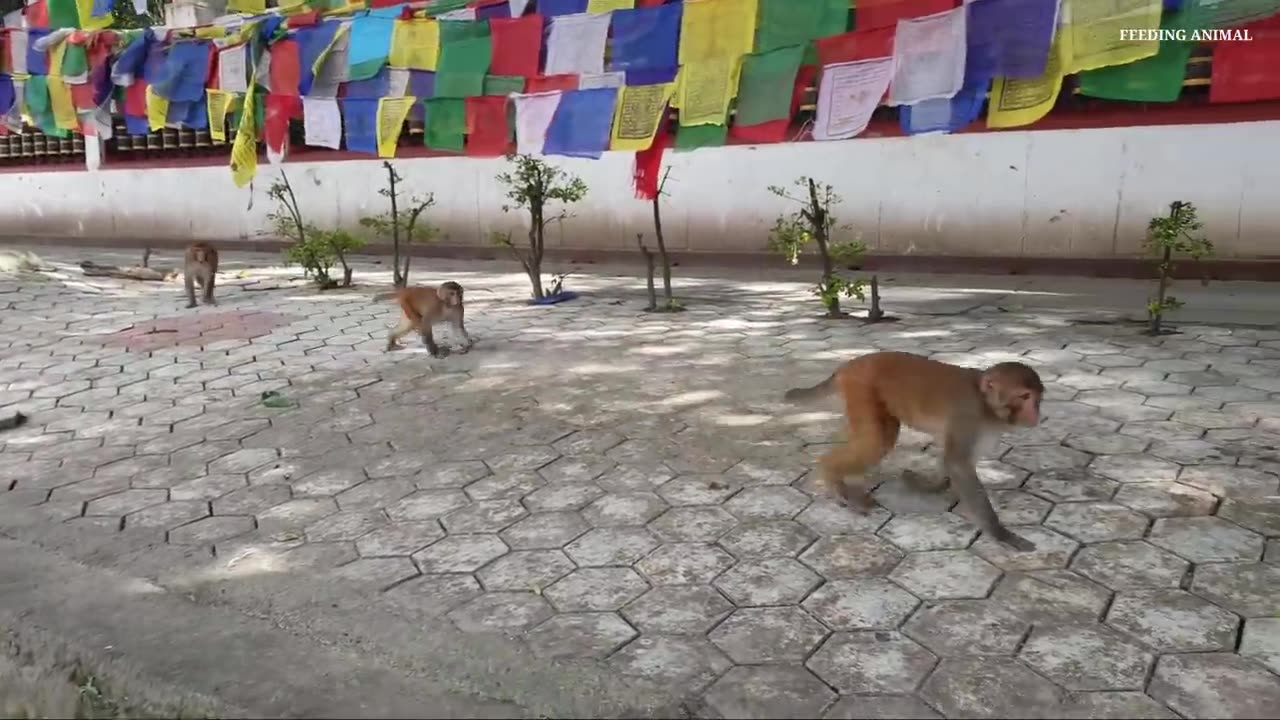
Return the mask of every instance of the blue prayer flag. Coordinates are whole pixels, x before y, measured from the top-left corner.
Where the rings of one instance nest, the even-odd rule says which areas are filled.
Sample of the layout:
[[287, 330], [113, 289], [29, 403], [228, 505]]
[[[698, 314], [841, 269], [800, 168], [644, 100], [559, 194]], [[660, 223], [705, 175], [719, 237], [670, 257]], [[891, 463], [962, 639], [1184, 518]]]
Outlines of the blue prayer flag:
[[349, 77], [353, 80], [367, 79], [376, 69], [384, 66], [388, 58], [394, 29], [394, 18], [370, 15], [354, 18], [350, 28], [348, 58]]
[[91, 18], [100, 18], [105, 17], [111, 14], [114, 8], [115, 0], [95, 0], [91, 12]]
[[1045, 72], [1055, 30], [1058, 0], [977, 0], [966, 5], [967, 44], [965, 78], [991, 78], [1001, 76], [1020, 79], [1040, 78]]
[[678, 50], [683, 4], [678, 3], [655, 7], [613, 11], [611, 25], [613, 41], [612, 59], [610, 65], [612, 70], [626, 70], [666, 68], [678, 65]]
[[377, 99], [387, 96], [390, 90], [390, 69], [384, 66], [372, 77], [368, 79], [348, 82], [344, 86], [344, 97], [351, 98], [366, 98]]
[[178, 42], [170, 45], [166, 58], [157, 78], [150, 81], [156, 94], [172, 102], [196, 102], [205, 96], [205, 84], [209, 74], [210, 58], [210, 44], [206, 40], [195, 42]]
[[559, 155], [597, 159], [609, 148], [613, 117], [619, 89], [610, 87], [563, 92], [560, 103], [555, 112], [548, 128], [543, 153], [547, 155]]
[[953, 98], [939, 98], [928, 100], [909, 106], [900, 106], [900, 123], [904, 132], [910, 135], [933, 133], [952, 133], [963, 129], [976, 121], [981, 114], [991, 83], [990, 78], [977, 81], [968, 81]]
[[537, 7], [538, 13], [548, 18], [562, 15], [586, 13], [589, 0], [538, 0]]
[[15, 88], [11, 76], [6, 74], [0, 74], [0, 115], [4, 115], [10, 111], [14, 105], [16, 100]]
[[28, 30], [27, 63], [27, 72], [32, 75], [49, 75], [49, 52], [36, 50], [37, 41], [48, 35], [52, 31], [48, 29], [33, 29]]
[[379, 100], [372, 98], [343, 98], [342, 103], [343, 119], [346, 147], [347, 151], [378, 155], [377, 138], [377, 116]]
[[144, 136], [150, 134], [150, 128], [147, 118], [143, 117], [137, 117], [129, 115], [125, 115], [126, 130], [129, 135], [139, 135]]
[[300, 94], [305, 95], [309, 93], [314, 81], [314, 72], [313, 67], [323, 51], [330, 46], [340, 26], [338, 21], [326, 21], [314, 26], [300, 28], [295, 31], [295, 39], [299, 45], [300, 68], [299, 90]]

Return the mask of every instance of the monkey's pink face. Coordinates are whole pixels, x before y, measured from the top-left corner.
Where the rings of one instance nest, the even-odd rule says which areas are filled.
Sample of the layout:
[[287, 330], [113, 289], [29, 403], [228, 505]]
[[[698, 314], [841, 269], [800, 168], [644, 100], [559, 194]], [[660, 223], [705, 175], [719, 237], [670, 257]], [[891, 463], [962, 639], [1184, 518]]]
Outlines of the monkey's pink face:
[[1009, 396], [1006, 407], [1009, 413], [1009, 421], [1013, 424], [1028, 427], [1034, 427], [1039, 424], [1040, 414], [1041, 394], [1035, 391], [1026, 389], [1018, 389]]

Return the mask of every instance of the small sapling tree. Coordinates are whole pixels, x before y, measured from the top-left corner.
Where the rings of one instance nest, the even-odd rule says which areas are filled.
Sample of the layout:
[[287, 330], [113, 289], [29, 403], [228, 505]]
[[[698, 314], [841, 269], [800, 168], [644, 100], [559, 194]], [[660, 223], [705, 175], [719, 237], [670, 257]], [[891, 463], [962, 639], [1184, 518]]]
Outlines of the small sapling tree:
[[549, 223], [562, 221], [571, 216], [566, 207], [551, 215], [547, 215], [549, 203], [559, 203], [566, 206], [580, 201], [587, 195], [587, 186], [581, 179], [534, 156], [520, 155], [509, 158], [514, 164], [514, 170], [497, 176], [497, 180], [507, 187], [508, 204], [503, 205], [504, 213], [515, 209], [525, 210], [529, 214], [528, 251], [517, 249], [512, 241], [510, 233], [493, 233], [492, 238], [496, 244], [509, 248], [521, 263], [530, 279], [533, 301], [541, 301], [548, 295], [541, 282], [541, 270], [545, 247], [545, 229]]
[[850, 278], [840, 273], [840, 268], [853, 264], [865, 250], [865, 244], [856, 241], [834, 242], [831, 232], [837, 229], [836, 220], [830, 209], [842, 201], [829, 184], [820, 183], [809, 177], [801, 177], [794, 184], [807, 194], [799, 197], [780, 186], [769, 186], [769, 191], [775, 195], [801, 204], [801, 209], [777, 219], [769, 240], [769, 248], [782, 254], [790, 264], [797, 265], [803, 249], [812, 242], [816, 244], [822, 264], [822, 276], [814, 291], [824, 305], [828, 317], [835, 318], [844, 316], [840, 306], [840, 297], [855, 297], [860, 301], [865, 300], [865, 281], [860, 278]]
[[671, 278], [671, 259], [666, 247], [661, 214], [661, 199], [666, 193], [665, 186], [669, 178], [671, 167], [667, 166], [658, 185], [658, 191], [652, 201], [652, 208], [656, 241], [659, 255], [662, 263], [663, 288], [665, 304], [659, 308], [654, 297], [653, 288], [654, 262], [651, 254], [639, 239], [642, 252], [645, 256], [647, 265], [651, 299], [649, 311], [676, 312], [684, 309], [673, 297]]
[[285, 252], [286, 263], [297, 263], [303, 268], [304, 276], [312, 278], [322, 290], [337, 286], [328, 272], [337, 258], [322, 231], [313, 225], [305, 222], [287, 174], [282, 168], [279, 178], [273, 181], [268, 190], [268, 196], [276, 203], [276, 208], [267, 215], [276, 236], [290, 239], [292, 244]]
[[393, 281], [395, 288], [408, 285], [411, 254], [406, 247], [401, 264], [401, 244], [429, 243], [439, 236], [439, 230], [428, 223], [422, 221], [422, 215], [435, 204], [434, 194], [415, 195], [408, 199], [407, 209], [402, 213], [400, 203], [402, 199], [396, 185], [404, 180], [388, 160], [383, 162], [388, 174], [388, 186], [379, 190], [379, 194], [390, 199], [391, 212], [374, 217], [361, 218], [360, 224], [382, 237], [390, 237], [393, 245]]
[[1185, 255], [1197, 261], [1204, 257], [1212, 255], [1214, 249], [1211, 242], [1198, 234], [1203, 228], [1193, 204], [1181, 201], [1171, 202], [1169, 215], [1152, 219], [1149, 224], [1146, 248], [1155, 257], [1158, 282], [1156, 296], [1150, 299], [1147, 306], [1149, 332], [1152, 336], [1163, 334], [1163, 314], [1183, 307], [1184, 303], [1173, 295], [1168, 294], [1173, 278], [1175, 255]]
[[348, 254], [356, 252], [366, 246], [366, 241], [343, 229], [337, 229], [321, 233], [321, 238], [328, 245], [330, 250], [343, 267], [343, 279], [341, 283], [343, 287], [351, 287], [353, 270], [350, 266], [347, 259]]

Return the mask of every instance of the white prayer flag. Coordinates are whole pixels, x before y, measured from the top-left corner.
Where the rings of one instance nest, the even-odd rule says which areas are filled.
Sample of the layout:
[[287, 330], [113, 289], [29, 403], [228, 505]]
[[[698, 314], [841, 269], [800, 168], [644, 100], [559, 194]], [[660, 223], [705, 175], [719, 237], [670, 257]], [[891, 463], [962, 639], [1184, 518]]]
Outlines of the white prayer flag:
[[611, 14], [594, 14], [582, 13], [554, 17], [551, 21], [551, 28], [547, 43], [547, 49], [545, 75], [602, 73], [604, 68], [604, 56], [607, 37], [610, 25]]
[[227, 92], [242, 93], [247, 92], [246, 49], [246, 45], [242, 44], [220, 51], [218, 56], [219, 64], [219, 89]]
[[476, 20], [476, 9], [473, 7], [465, 7], [439, 14], [438, 19], [443, 20], [472, 21]]
[[390, 68], [388, 71], [388, 88], [387, 97], [402, 97], [407, 96], [410, 79], [410, 71], [407, 69]]
[[547, 131], [561, 100], [562, 95], [561, 90], [543, 93], [527, 94], [514, 94], [510, 96], [515, 105], [516, 115], [516, 128], [517, 152], [521, 154], [541, 154], [546, 139]]
[[311, 146], [339, 149], [342, 135], [342, 118], [336, 98], [325, 98], [303, 97], [305, 144]]
[[523, 16], [527, 8], [529, 0], [509, 0], [509, 4], [510, 14], [512, 18], [518, 18]]
[[837, 140], [851, 138], [864, 131], [887, 89], [893, 73], [894, 62], [890, 57], [841, 63], [823, 67], [820, 81], [815, 122], [812, 134], [814, 140]]
[[147, 15], [149, 9], [147, 0], [132, 0], [132, 5], [136, 15]]
[[893, 59], [893, 76], [888, 105], [913, 105], [925, 100], [953, 97], [963, 87], [967, 48], [965, 11], [964, 6], [948, 11], [918, 18], [898, 21], [895, 35]]
[[603, 88], [622, 88], [625, 84], [626, 76], [626, 72], [616, 72], [590, 73], [581, 75], [579, 79], [579, 90]]
[[8, 33], [9, 42], [7, 46], [10, 56], [10, 67], [14, 75], [26, 75], [28, 70], [27, 61], [29, 35], [27, 30], [13, 30]]

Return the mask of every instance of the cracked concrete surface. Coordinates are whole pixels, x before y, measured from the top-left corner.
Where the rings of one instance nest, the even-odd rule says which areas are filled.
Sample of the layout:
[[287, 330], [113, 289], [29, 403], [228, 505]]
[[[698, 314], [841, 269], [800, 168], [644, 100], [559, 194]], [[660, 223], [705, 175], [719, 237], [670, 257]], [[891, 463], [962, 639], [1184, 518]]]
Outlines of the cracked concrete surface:
[[[468, 327], [480, 340], [473, 352], [433, 360], [419, 348], [382, 353], [393, 310], [368, 299], [388, 278], [372, 263], [358, 267], [359, 290], [318, 294], [266, 257], [226, 253], [218, 308], [181, 309], [180, 287], [81, 277], [72, 264], [86, 253], [45, 251], [58, 272], [0, 278], [0, 404], [28, 412], [31, 424], [0, 436], [0, 529], [11, 549], [0, 562], [4, 614], [121, 650], [138, 669], [251, 714], [408, 716], [434, 702], [438, 716], [959, 717], [1271, 717], [1280, 697], [1280, 330], [1226, 306], [1155, 340], [1130, 323], [1093, 323], [1131, 309], [1111, 299], [1133, 291], [1105, 283], [944, 278], [933, 292], [918, 278], [886, 284], [886, 300], [901, 322], [876, 326], [821, 320], [796, 276], [678, 278], [691, 310], [670, 316], [641, 313], [640, 282], [603, 271], [570, 279], [585, 297], [557, 307], [525, 307], [521, 275], [494, 263], [420, 262], [415, 281], [458, 279], [468, 288]], [[1008, 435], [979, 468], [1001, 518], [1039, 546], [1021, 554], [985, 539], [955, 512], [950, 497], [915, 494], [899, 480], [903, 469], [932, 470], [928, 438], [909, 433], [881, 472], [876, 509], [860, 516], [824, 497], [810, 472], [816, 457], [844, 434], [834, 406], [786, 407], [782, 391], [823, 378], [837, 362], [877, 348], [909, 350], [970, 366], [1017, 358], [1038, 368], [1049, 388], [1041, 427]], [[1221, 285], [1226, 298], [1277, 297], [1259, 286]], [[261, 393], [276, 390], [295, 404], [266, 408]]]

